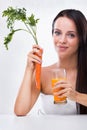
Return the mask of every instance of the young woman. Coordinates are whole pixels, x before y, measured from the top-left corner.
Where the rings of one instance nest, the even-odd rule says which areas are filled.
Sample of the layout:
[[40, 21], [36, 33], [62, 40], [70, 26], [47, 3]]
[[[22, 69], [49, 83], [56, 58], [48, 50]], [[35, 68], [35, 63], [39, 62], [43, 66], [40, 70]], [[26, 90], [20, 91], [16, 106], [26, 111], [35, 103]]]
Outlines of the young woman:
[[[16, 100], [15, 105], [14, 111], [16, 115], [25, 115], [31, 110], [37, 99], [40, 93], [42, 93], [42, 101], [44, 109], [47, 114], [87, 114], [87, 22], [85, 17], [82, 13], [81, 11], [73, 9], [65, 9], [67, 10], [62, 10], [54, 19], [52, 25], [52, 33], [54, 46], [58, 57], [58, 62], [52, 65], [45, 67], [42, 68], [41, 77], [41, 90], [36, 89], [35, 78], [35, 63], [40, 63], [41, 65], [42, 61], [39, 57], [39, 55], [42, 55], [39, 50], [40, 49], [42, 48], [38, 47], [40, 46], [34, 45], [31, 51], [28, 55], [27, 63], [23, 80]], [[65, 68], [67, 73], [67, 80], [65, 81], [60, 81], [57, 85], [56, 83], [56, 87], [60, 87], [62, 83], [63, 89], [58, 92], [54, 93], [55, 94], [61, 97], [66, 96], [67, 98], [67, 103], [65, 104], [53, 104], [52, 98], [53, 94], [52, 89], [50, 82], [51, 77], [51, 73], [52, 72], [48, 71], [55, 68]], [[35, 54], [36, 52], [38, 55], [37, 57]]]

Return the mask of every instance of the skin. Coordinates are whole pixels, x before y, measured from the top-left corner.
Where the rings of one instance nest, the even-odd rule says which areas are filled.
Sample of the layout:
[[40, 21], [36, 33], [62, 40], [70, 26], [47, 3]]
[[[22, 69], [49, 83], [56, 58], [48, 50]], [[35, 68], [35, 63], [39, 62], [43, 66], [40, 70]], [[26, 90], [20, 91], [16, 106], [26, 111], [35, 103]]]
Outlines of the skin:
[[[75, 25], [73, 21], [70, 19], [66, 17], [61, 17], [57, 19], [54, 26], [53, 41], [56, 53], [57, 53], [58, 58], [58, 62], [50, 66], [44, 67], [42, 68], [41, 79], [41, 91], [36, 88], [35, 81], [35, 64], [36, 62], [40, 64], [42, 63], [42, 61], [38, 56], [34, 55], [34, 52], [38, 54], [38, 55], [42, 55], [39, 50], [41, 47], [37, 45], [35, 45], [33, 46], [31, 51], [27, 56], [27, 63], [24, 76], [20, 88], [15, 104], [14, 110], [15, 114], [19, 116], [23, 116], [27, 114], [32, 108], [36, 101], [40, 93], [41, 92], [45, 94], [49, 94], [52, 95], [52, 94], [60, 96], [60, 97], [65, 96], [70, 99], [74, 101], [84, 105], [87, 106], [87, 95], [82, 93], [80, 93], [75, 90], [76, 88], [77, 69], [77, 58], [78, 52], [79, 40], [77, 30]], [[51, 82], [51, 73], [49, 70], [56, 68], [65, 68], [67, 73], [67, 79], [68, 80], [64, 81], [63, 80], [55, 84], [54, 90], [57, 87], [61, 87], [61, 83], [63, 88], [63, 89], [58, 92], [53, 93]]]

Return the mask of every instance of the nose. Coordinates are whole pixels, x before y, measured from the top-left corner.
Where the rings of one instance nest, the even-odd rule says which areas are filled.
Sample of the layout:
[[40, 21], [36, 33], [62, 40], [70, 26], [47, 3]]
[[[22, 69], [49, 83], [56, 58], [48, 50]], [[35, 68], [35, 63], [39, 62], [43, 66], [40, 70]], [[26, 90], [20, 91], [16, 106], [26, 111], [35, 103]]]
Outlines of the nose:
[[65, 44], [66, 42], [66, 36], [65, 35], [61, 35], [60, 39], [59, 37], [59, 41], [61, 44]]

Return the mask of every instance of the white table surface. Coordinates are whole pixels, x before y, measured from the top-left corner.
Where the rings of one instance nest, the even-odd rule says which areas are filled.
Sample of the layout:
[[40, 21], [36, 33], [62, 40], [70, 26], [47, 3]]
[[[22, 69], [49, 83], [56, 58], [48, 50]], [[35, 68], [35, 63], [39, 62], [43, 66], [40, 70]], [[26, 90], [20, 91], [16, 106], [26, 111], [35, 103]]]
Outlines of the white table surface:
[[0, 115], [0, 130], [87, 130], [87, 115], [75, 115], [71, 116], [71, 115], [68, 116], [64, 115], [66, 116], [60, 115], [62, 116], [56, 115], [38, 115], [40, 116], [36, 115], [38, 116], [34, 115], [36, 116], [32, 115], [29, 115], [21, 117], [18, 117], [14, 115]]

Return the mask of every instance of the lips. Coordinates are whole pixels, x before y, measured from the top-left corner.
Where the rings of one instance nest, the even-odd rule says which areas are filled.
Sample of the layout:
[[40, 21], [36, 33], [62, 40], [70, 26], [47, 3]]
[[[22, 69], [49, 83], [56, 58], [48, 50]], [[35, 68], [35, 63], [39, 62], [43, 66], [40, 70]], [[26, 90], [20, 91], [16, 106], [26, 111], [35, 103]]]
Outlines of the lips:
[[64, 46], [57, 46], [59, 51], [66, 51], [68, 47]]

